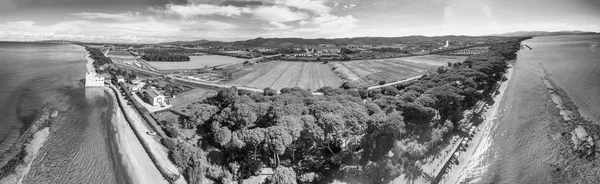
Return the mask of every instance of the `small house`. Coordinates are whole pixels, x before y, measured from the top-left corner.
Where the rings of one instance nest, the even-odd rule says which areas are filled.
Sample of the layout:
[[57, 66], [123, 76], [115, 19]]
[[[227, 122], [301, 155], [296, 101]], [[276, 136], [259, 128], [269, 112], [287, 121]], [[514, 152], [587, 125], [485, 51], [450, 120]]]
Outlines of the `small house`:
[[143, 93], [145, 100], [150, 104], [154, 106], [163, 105], [165, 101], [165, 96], [163, 95], [155, 89], [148, 89], [150, 90], [145, 90]]
[[117, 83], [119, 83], [123, 82], [124, 83], [125, 82], [125, 78], [121, 75], [117, 75], [116, 78]]

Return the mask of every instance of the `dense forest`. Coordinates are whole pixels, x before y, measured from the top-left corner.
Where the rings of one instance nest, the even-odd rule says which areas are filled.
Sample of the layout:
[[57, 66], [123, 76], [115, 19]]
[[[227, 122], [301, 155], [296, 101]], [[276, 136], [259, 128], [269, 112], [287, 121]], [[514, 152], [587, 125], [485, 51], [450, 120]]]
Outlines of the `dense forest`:
[[244, 48], [249, 47], [262, 47], [277, 48], [300, 47], [306, 46], [309, 47], [315, 46], [321, 44], [331, 44], [339, 46], [356, 44], [361, 45], [368, 44], [366, 45], [375, 44], [405, 44], [412, 43], [419, 45], [422, 43], [445, 42], [445, 40], [451, 40], [462, 41], [466, 43], [486, 42], [493, 43], [505, 39], [505, 37], [489, 36], [480, 37], [462, 36], [439, 36], [435, 37], [415, 36], [407, 36], [405, 37], [366, 37], [344, 38], [325, 39], [321, 38], [314, 39], [292, 38], [259, 38], [240, 41], [228, 42], [214, 42], [202, 40], [198, 41], [185, 42], [165, 43], [166, 44], [171, 44], [195, 46], [216, 47], [240, 47]]
[[177, 50], [172, 51], [167, 49], [144, 49], [143, 52], [144, 53], [142, 57], [141, 58], [147, 61], [154, 61], [173, 62], [190, 61], [190, 57], [188, 57], [185, 53], [187, 52], [183, 50], [179, 52], [177, 52]]
[[479, 117], [466, 112], [479, 101], [489, 100], [508, 67], [507, 60], [515, 59], [522, 38], [512, 40], [503, 44], [493, 46], [488, 53], [471, 56], [461, 63], [451, 63], [432, 72], [420, 79], [406, 84], [386, 87], [381, 90], [370, 91], [347, 84], [338, 89], [327, 87], [322, 88], [323, 96], [314, 96], [309, 92], [299, 88], [285, 88], [280, 95], [268, 88], [262, 93], [253, 93], [233, 88], [220, 90], [217, 95], [202, 101], [200, 106], [196, 106], [192, 115], [171, 123], [189, 129], [194, 129], [202, 137], [196, 146], [176, 139], [180, 134], [172, 128], [166, 128], [170, 137], [162, 140], [170, 152], [170, 158], [184, 171], [184, 175], [191, 184], [207, 179], [224, 183], [247, 178], [257, 174], [262, 168], [274, 168], [274, 174], [267, 183], [327, 183], [336, 178], [350, 178], [354, 181], [366, 183], [387, 183], [402, 174], [406, 177], [417, 176], [421, 171], [416, 162], [435, 152], [437, 147], [452, 134], [459, 132], [468, 122]]
[[88, 52], [90, 54], [90, 58], [94, 59], [93, 66], [96, 67], [96, 68], [105, 64], [110, 63], [112, 62], [110, 58], [106, 57], [100, 49], [100, 48], [89, 47], [85, 47], [85, 48]]

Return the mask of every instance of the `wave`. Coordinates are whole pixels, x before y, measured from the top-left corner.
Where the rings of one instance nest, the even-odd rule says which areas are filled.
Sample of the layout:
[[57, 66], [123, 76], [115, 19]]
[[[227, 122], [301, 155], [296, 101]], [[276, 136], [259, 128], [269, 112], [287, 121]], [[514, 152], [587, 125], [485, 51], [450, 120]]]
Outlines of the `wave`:
[[597, 45], [600, 43], [595, 42], [591, 42], [590, 45], [590, 49], [592, 52], [596, 52]]
[[480, 132], [482, 134], [481, 139], [477, 143], [472, 154], [467, 163], [467, 166], [462, 169], [459, 173], [456, 183], [470, 183], [479, 182], [481, 178], [487, 171], [490, 165], [486, 162], [490, 156], [490, 155], [494, 156], [493, 149], [491, 149], [492, 139], [492, 133], [498, 125], [498, 120], [502, 115], [500, 105], [508, 85], [508, 81], [512, 78], [513, 70], [511, 67], [506, 75], [509, 80], [503, 82], [498, 90], [499, 92], [494, 98], [494, 103], [488, 111], [484, 115], [485, 120], [481, 129]]

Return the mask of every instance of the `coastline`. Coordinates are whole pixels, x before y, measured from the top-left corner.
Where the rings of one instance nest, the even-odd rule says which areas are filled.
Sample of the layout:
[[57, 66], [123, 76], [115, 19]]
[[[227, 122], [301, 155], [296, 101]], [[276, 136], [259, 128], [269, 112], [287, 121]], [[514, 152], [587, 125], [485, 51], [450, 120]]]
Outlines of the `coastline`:
[[117, 98], [111, 90], [112, 89], [104, 88], [105, 93], [109, 99], [111, 112], [109, 112], [111, 117], [111, 128], [114, 134], [114, 138], [117, 154], [125, 171], [126, 171], [129, 183], [168, 183], [162, 176], [159, 170], [154, 165], [152, 161], [146, 153], [144, 149], [125, 119], [124, 115], [121, 111], [117, 103]]
[[[149, 183], [170, 183], [164, 177], [142, 145], [142, 140], [139, 140], [126, 119], [123, 108], [119, 105], [118, 96], [114, 90], [107, 86], [102, 88], [109, 103], [109, 114], [111, 122], [109, 133], [112, 138], [111, 149], [113, 149], [113, 156], [118, 157], [115, 160], [119, 162], [121, 169], [126, 172], [125, 177], [126, 183], [142, 184]], [[87, 72], [95, 74], [97, 73], [93, 64], [94, 60], [90, 57], [90, 53], [88, 52], [85, 57], [87, 61], [86, 66]]]
[[508, 80], [501, 82], [498, 92], [493, 98], [494, 100], [494, 104], [490, 106], [488, 104], [485, 108], [486, 110], [483, 114], [485, 120], [478, 127], [479, 131], [475, 135], [472, 140], [467, 142], [468, 146], [466, 149], [457, 159], [459, 164], [449, 168], [447, 175], [444, 175], [441, 183], [452, 183], [450, 184], [469, 182], [478, 182], [476, 181], [463, 181], [465, 180], [473, 175], [480, 175], [488, 169], [484, 167], [482, 168], [477, 167], [481, 164], [483, 156], [489, 148], [491, 141], [491, 132], [497, 125], [497, 119], [500, 111], [499, 107], [500, 105], [509, 82], [513, 76], [514, 70], [513, 66], [509, 63], [508, 67], [510, 67], [504, 75]]
[[20, 136], [18, 141], [7, 152], [2, 155], [1, 165], [2, 173], [0, 173], [0, 183], [21, 183], [22, 179], [28, 174], [31, 164], [37, 156], [40, 149], [46, 141], [50, 133], [50, 125], [54, 119], [58, 118], [58, 111], [48, 104], [43, 107], [41, 111], [33, 121], [29, 128]]

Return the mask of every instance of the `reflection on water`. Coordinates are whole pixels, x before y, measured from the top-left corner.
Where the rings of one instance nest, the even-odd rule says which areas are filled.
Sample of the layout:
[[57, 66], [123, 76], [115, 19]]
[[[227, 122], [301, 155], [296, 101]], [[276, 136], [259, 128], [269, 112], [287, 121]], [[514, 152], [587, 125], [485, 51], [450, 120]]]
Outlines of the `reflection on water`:
[[579, 108], [583, 116], [596, 122], [600, 119], [600, 98], [596, 95], [600, 94], [600, 53], [589, 47], [600, 41], [600, 36], [558, 36], [535, 38], [523, 42], [533, 48], [533, 50], [520, 50], [514, 65], [515, 70], [503, 99], [500, 103], [500, 114], [491, 131], [490, 137], [492, 141], [491, 145], [482, 157], [476, 159], [482, 164], [460, 174], [469, 176], [463, 182], [481, 179], [481, 183], [553, 183], [552, 171], [556, 169], [552, 165], [558, 161], [557, 145], [552, 144], [548, 129], [548, 125], [558, 120], [555, 108], [543, 83], [538, 72], [542, 69], [547, 69], [550, 78], [560, 87], [564, 89]]
[[110, 146], [113, 142], [113, 135], [110, 131], [109, 101], [104, 97], [104, 90], [100, 88], [84, 88], [80, 80], [84, 78], [86, 70], [84, 57], [86, 53], [83, 47], [68, 44], [0, 43], [0, 90], [0, 102], [3, 106], [0, 110], [0, 153], [8, 146], [12, 144], [19, 135], [17, 130], [26, 128], [29, 120], [43, 104], [50, 102], [60, 105], [62, 112], [57, 122], [51, 125], [51, 133], [46, 143], [40, 150], [37, 157], [33, 161], [28, 175], [24, 176], [23, 183], [124, 183], [122, 172], [114, 172], [120, 170], [120, 166], [116, 160], [115, 151]]
[[85, 93], [74, 98], [73, 106], [63, 118], [61, 123], [52, 127], [53, 133], [44, 147], [40, 152], [41, 157], [38, 157], [33, 164], [29, 175], [25, 178], [24, 183], [89, 183], [92, 181], [100, 183], [116, 183], [116, 177], [113, 171], [112, 157], [109, 145], [109, 137], [107, 129], [110, 124], [110, 117], [108, 111], [108, 102], [104, 95], [104, 90], [101, 88], [85, 88]]

